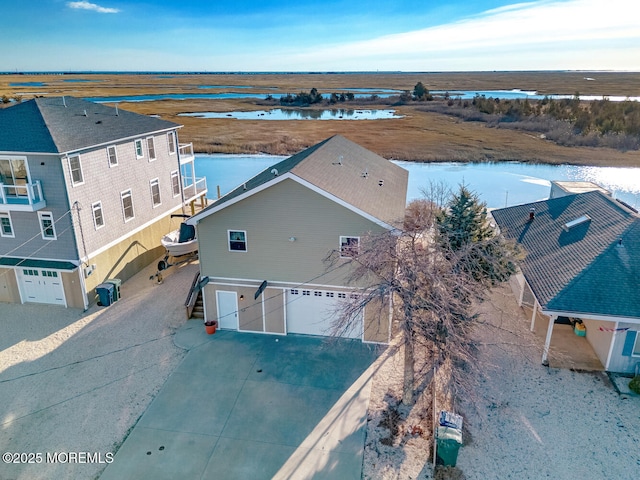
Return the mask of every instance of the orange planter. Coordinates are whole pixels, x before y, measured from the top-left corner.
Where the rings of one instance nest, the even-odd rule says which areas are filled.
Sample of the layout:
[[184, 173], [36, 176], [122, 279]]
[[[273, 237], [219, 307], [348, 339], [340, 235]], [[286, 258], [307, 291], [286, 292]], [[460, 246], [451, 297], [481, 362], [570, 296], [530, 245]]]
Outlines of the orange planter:
[[217, 320], [212, 322], [205, 322], [205, 329], [207, 334], [215, 334], [218, 324]]

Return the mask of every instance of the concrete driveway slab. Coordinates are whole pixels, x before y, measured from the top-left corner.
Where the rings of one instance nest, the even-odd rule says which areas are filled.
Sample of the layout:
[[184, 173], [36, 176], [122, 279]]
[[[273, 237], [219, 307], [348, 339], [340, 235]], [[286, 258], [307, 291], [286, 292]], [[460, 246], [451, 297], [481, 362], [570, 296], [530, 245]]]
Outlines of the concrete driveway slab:
[[[176, 333], [176, 343], [190, 349], [184, 360], [165, 384], [107, 468], [102, 478], [134, 479], [141, 478], [229, 479], [324, 478], [361, 479], [367, 409], [373, 363], [379, 353], [377, 347], [350, 340], [331, 340], [302, 336], [276, 336], [222, 331], [208, 337], [200, 322], [190, 321]], [[188, 450], [192, 444], [199, 456], [197, 461], [189, 462], [173, 452]]]

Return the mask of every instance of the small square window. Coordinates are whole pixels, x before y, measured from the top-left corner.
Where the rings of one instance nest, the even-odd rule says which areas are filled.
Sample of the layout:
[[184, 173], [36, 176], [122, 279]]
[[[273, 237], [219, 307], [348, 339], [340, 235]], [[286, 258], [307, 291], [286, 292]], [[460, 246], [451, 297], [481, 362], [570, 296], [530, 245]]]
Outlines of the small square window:
[[151, 192], [152, 204], [154, 208], [160, 205], [161, 203], [160, 190], [159, 185], [159, 181], [158, 179], [154, 179], [150, 181], [150, 186]]
[[56, 240], [57, 238], [53, 218], [53, 214], [50, 212], [38, 212], [38, 216], [39, 218], [42, 238], [46, 240]]
[[68, 158], [69, 162], [69, 166], [73, 185], [79, 185], [83, 183], [83, 174], [81, 165], [80, 156], [76, 155]]
[[125, 222], [126, 222], [134, 218], [134, 212], [132, 200], [132, 193], [130, 189], [121, 193], [121, 201], [123, 210], [123, 214]]
[[357, 256], [359, 247], [359, 237], [340, 236], [340, 254], [341, 258], [352, 258]]
[[137, 139], [136, 141], [135, 139], [135, 144], [136, 158], [141, 159], [139, 158], [143, 158], [144, 154], [143, 148], [143, 144], [141, 139]]
[[147, 149], [149, 157], [149, 161], [152, 161], [156, 159], [155, 146], [153, 137], [149, 137], [148, 139], [147, 137]]
[[238, 231], [228, 230], [229, 248], [230, 251], [241, 251], [246, 252], [247, 250], [246, 231]]
[[172, 172], [171, 173], [171, 183], [172, 187], [173, 197], [180, 195], [180, 182], [179, 175], [178, 171], [174, 171]]
[[107, 149], [108, 156], [109, 160], [109, 165], [110, 167], [117, 166], [118, 164], [117, 154], [116, 147], [114, 146], [109, 146]]
[[92, 210], [93, 214], [94, 226], [96, 230], [104, 226], [105, 225], [101, 202], [97, 202], [92, 205]]
[[310, 296], [311, 293], [310, 290], [303, 290], [302, 293], [303, 296]]
[[322, 295], [322, 292], [320, 291], [314, 291], [314, 296], [319, 297], [323, 296]]
[[10, 238], [14, 238], [15, 236], [10, 215], [8, 212], [0, 212], [0, 236]]
[[292, 295], [298, 295], [299, 293], [300, 292], [296, 289], [291, 289], [290, 292]]

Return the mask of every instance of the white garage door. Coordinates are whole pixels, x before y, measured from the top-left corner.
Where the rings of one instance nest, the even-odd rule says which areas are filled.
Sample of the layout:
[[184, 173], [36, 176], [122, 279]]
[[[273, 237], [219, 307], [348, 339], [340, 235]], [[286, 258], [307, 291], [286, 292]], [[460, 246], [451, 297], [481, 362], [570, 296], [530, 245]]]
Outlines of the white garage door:
[[[324, 336], [329, 335], [332, 321], [335, 317], [335, 313], [340, 301], [345, 298], [346, 293], [320, 290], [296, 289], [287, 289], [287, 296], [286, 319], [288, 333], [293, 333]], [[353, 338], [361, 338], [362, 332], [362, 322], [360, 321], [358, 327], [349, 332], [346, 336]]]
[[57, 271], [37, 269], [21, 269], [17, 271], [18, 275], [18, 280], [22, 294], [22, 298], [23, 302], [27, 302], [53, 304], [66, 306], [64, 291], [60, 274]]

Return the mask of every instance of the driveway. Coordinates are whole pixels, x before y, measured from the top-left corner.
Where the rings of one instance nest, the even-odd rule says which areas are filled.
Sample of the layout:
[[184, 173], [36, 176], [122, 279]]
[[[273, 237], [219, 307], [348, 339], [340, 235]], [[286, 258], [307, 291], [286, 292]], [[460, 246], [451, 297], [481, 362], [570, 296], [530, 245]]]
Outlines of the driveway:
[[189, 352], [148, 408], [102, 475], [101, 480], [150, 478], [159, 479], [219, 479], [324, 478], [361, 479], [367, 409], [371, 384], [371, 365], [376, 357], [375, 347], [351, 340], [328, 341], [318, 338], [292, 335], [278, 336], [221, 331], [207, 336], [200, 321], [189, 321], [176, 333], [175, 342]]

